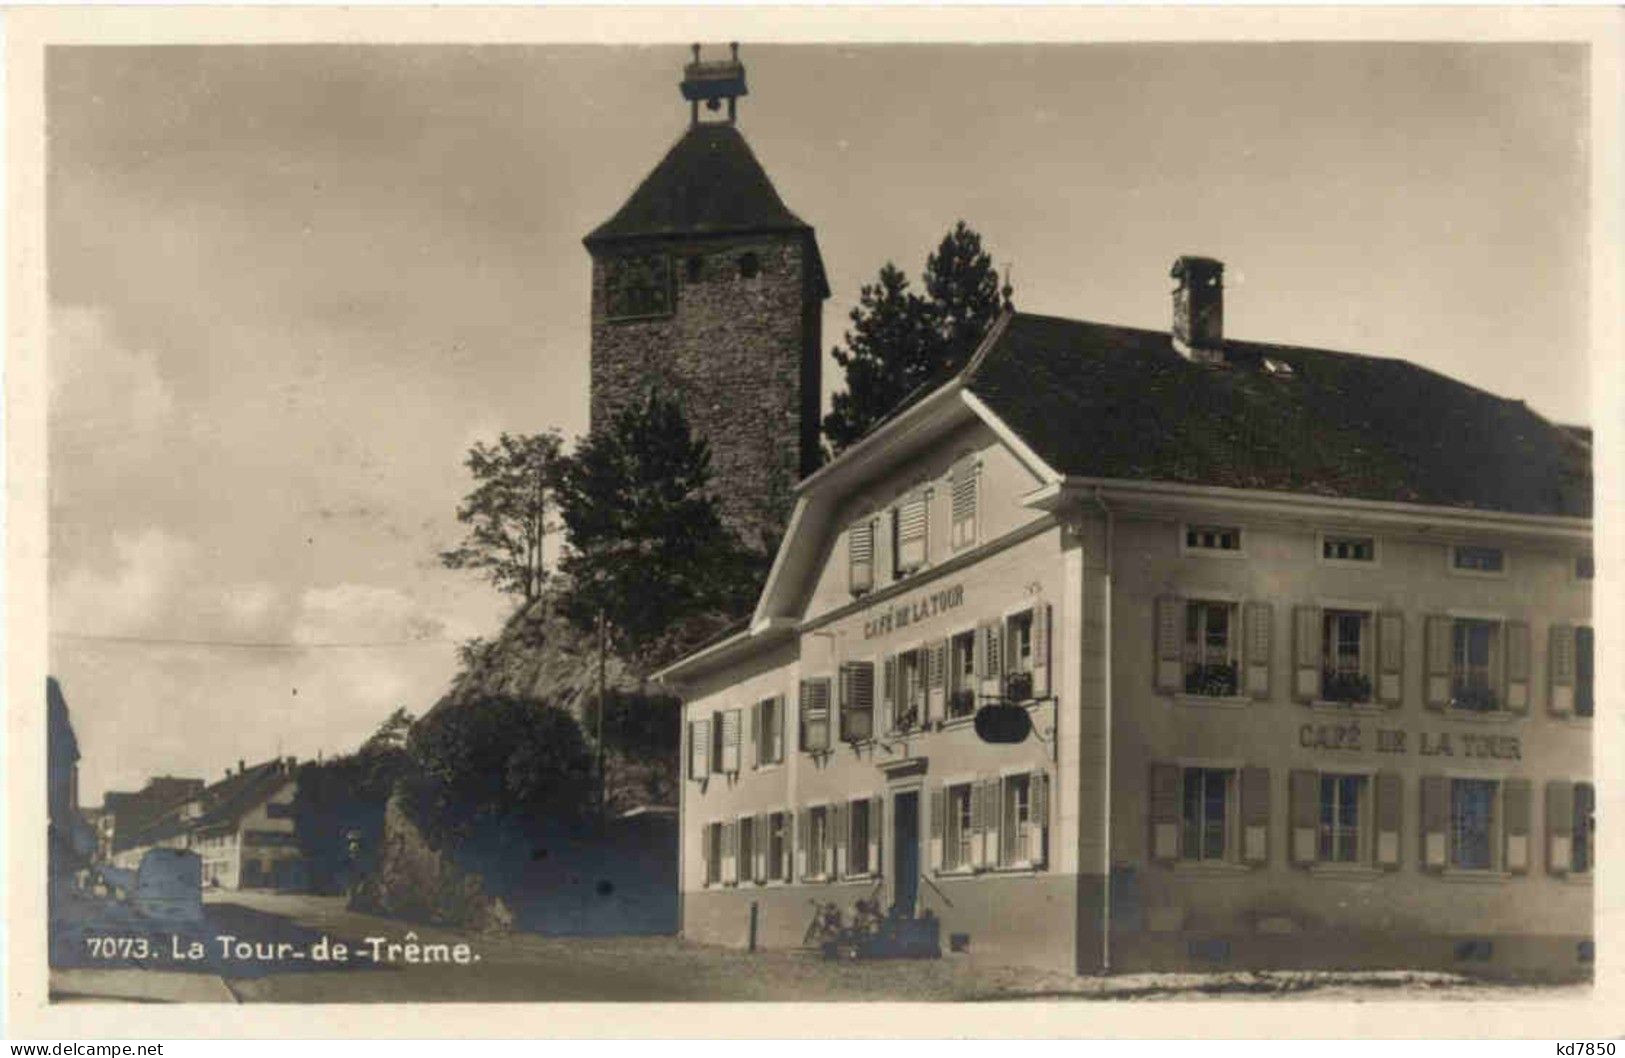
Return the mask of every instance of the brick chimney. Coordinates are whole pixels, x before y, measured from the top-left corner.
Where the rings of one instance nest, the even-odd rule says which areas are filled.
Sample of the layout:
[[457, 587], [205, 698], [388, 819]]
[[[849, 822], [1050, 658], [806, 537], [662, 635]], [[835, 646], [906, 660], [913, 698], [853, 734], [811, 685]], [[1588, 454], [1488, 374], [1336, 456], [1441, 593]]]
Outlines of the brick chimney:
[[1223, 348], [1223, 263], [1215, 259], [1197, 256], [1180, 256], [1173, 264], [1170, 276], [1177, 281], [1173, 293], [1172, 343], [1177, 351], [1187, 359], [1198, 362], [1221, 363], [1225, 360]]

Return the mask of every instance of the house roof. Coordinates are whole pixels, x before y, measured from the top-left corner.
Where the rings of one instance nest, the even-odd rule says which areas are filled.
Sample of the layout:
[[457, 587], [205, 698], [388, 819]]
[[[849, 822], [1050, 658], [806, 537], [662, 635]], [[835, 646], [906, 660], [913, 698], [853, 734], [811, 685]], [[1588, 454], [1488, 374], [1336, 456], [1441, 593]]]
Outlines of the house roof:
[[1515, 401], [1503, 399], [1403, 360], [1226, 339], [1224, 365], [1188, 361], [1176, 352], [1167, 333], [1016, 312], [965, 369], [964, 385], [1056, 472], [1068, 476], [1156, 481], [1542, 515], [1590, 517], [1592, 509], [1589, 445]]
[[[233, 827], [241, 818], [267, 800], [291, 779], [291, 771], [286, 761], [275, 759], [238, 771], [175, 805], [159, 819], [141, 831], [126, 836], [120, 835], [115, 845], [120, 849], [153, 844], [186, 831]], [[202, 815], [192, 818], [184, 818], [179, 808], [195, 799], [201, 799], [203, 807]]]

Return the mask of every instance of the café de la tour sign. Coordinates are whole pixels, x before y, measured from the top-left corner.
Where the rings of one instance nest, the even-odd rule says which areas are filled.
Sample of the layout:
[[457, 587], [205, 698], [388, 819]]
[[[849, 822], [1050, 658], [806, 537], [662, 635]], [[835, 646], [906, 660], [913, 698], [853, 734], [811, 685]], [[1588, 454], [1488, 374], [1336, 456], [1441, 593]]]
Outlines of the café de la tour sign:
[[863, 631], [865, 640], [877, 638], [957, 608], [963, 605], [964, 589], [962, 584], [955, 584], [904, 600], [890, 607], [875, 612], [864, 621]]

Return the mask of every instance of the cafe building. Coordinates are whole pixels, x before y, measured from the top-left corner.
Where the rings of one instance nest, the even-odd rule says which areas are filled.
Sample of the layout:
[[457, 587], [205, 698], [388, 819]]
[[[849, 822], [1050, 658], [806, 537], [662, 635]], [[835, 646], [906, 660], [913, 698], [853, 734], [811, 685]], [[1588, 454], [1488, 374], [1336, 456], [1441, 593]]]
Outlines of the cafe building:
[[[1173, 322], [1166, 332], [1007, 312], [958, 375], [918, 397], [799, 485], [788, 531], [749, 625], [658, 674], [684, 698], [680, 887], [682, 934], [703, 942], [783, 948], [802, 944], [816, 903], [867, 900], [939, 919], [943, 946], [998, 962], [1085, 972], [1217, 967], [1443, 967], [1583, 974], [1592, 956], [1594, 846], [1590, 434], [1403, 360], [1234, 340], [1223, 334], [1223, 265], [1185, 256], [1173, 264]], [[1016, 705], [1031, 728], [1019, 743], [979, 738], [978, 710]]]

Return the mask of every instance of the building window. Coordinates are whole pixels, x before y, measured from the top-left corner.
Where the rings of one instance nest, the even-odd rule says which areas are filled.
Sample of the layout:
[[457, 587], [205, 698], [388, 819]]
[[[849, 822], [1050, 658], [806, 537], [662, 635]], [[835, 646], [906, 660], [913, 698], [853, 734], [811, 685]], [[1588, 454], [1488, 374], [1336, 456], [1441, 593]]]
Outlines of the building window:
[[874, 662], [846, 662], [840, 667], [839, 708], [840, 737], [842, 741], [853, 742], [867, 741], [874, 736]]
[[1481, 712], [1495, 711], [1501, 706], [1498, 689], [1501, 667], [1501, 626], [1499, 622], [1479, 619], [1455, 619], [1452, 624], [1452, 706], [1466, 711]]
[[1181, 816], [1181, 858], [1194, 861], [1210, 861], [1223, 860], [1229, 857], [1231, 828], [1230, 817], [1233, 798], [1234, 772], [1227, 769], [1185, 768], [1182, 773]]
[[1034, 848], [1041, 837], [1035, 826], [1031, 774], [1005, 776], [1001, 784], [1001, 805], [1000, 834], [1001, 838], [1000, 863], [1005, 866], [1026, 866], [1042, 860], [1042, 850]]
[[919, 725], [924, 714], [926, 662], [927, 657], [925, 648], [903, 652], [897, 659], [897, 683], [893, 722], [893, 729], [899, 731], [910, 731]]
[[872, 518], [851, 525], [848, 533], [849, 589], [851, 594], [859, 595], [872, 590], [874, 583], [874, 552], [875, 524]]
[[848, 875], [864, 875], [874, 872], [874, 865], [869, 862], [870, 835], [872, 822], [870, 818], [870, 800], [865, 799], [851, 801], [848, 806], [847, 871]]
[[788, 828], [788, 813], [776, 812], [769, 815], [768, 820], [766, 877], [770, 881], [779, 881], [788, 880], [789, 841]]
[[944, 866], [945, 870], [968, 869], [974, 865], [973, 852], [973, 842], [975, 835], [973, 808], [974, 789], [971, 783], [948, 787], [946, 792], [947, 814], [944, 838]]
[[1192, 525], [1185, 528], [1185, 550], [1201, 551], [1239, 552], [1241, 535], [1240, 528], [1229, 526]]
[[706, 828], [705, 871], [704, 884], [711, 885], [720, 883], [722, 875], [723, 851], [723, 823], [710, 823]]
[[947, 705], [947, 716], [951, 719], [973, 715], [976, 707], [975, 648], [976, 632], [969, 630], [952, 637], [949, 651], [949, 681]]
[[1595, 793], [1593, 783], [1576, 783], [1573, 792], [1572, 851], [1571, 871], [1575, 873], [1590, 872], [1594, 861], [1595, 837]]
[[1322, 536], [1322, 559], [1333, 562], [1373, 563], [1376, 555], [1375, 539], [1369, 536], [1327, 535]]
[[759, 763], [765, 765], [780, 763], [783, 759], [783, 721], [784, 701], [782, 697], [775, 696], [762, 700], [758, 707], [758, 737], [757, 750]]
[[1317, 858], [1324, 863], [1361, 863], [1368, 859], [1364, 823], [1367, 813], [1365, 807], [1369, 784], [1366, 776], [1323, 774], [1320, 778]]
[[1236, 646], [1237, 604], [1227, 602], [1189, 601], [1186, 605], [1186, 631], [1184, 649], [1185, 693], [1215, 697], [1228, 697], [1238, 694], [1239, 686]]
[[755, 847], [755, 817], [746, 817], [738, 820], [734, 827], [737, 839], [735, 880], [748, 881], [754, 879]]
[[1505, 572], [1506, 567], [1504, 550], [1500, 548], [1468, 545], [1457, 545], [1452, 548], [1452, 568], [1458, 571], [1477, 574], [1490, 574], [1497, 575]]
[[802, 680], [800, 705], [801, 725], [801, 749], [808, 752], [824, 751], [830, 749], [830, 703], [831, 687], [829, 678]]
[[956, 550], [976, 543], [977, 514], [980, 468], [974, 462], [967, 459], [955, 465], [950, 474], [951, 500], [951, 529], [953, 546]]
[[924, 566], [927, 560], [929, 492], [922, 492], [905, 500], [894, 509], [892, 522], [894, 535], [894, 576], [901, 577], [914, 572]]
[[1369, 702], [1372, 694], [1371, 613], [1327, 609], [1323, 614], [1322, 659], [1322, 696], [1325, 700], [1340, 702]]
[[1451, 784], [1450, 823], [1450, 866], [1461, 870], [1492, 870], [1495, 866], [1495, 844], [1498, 783], [1492, 780], [1452, 779]]
[[814, 878], [822, 878], [827, 876], [830, 850], [829, 817], [829, 807], [819, 806], [810, 809], [808, 814], [807, 857], [808, 876]]
[[1590, 626], [1575, 627], [1575, 712], [1576, 716], [1591, 717], [1594, 713], [1594, 632]]

